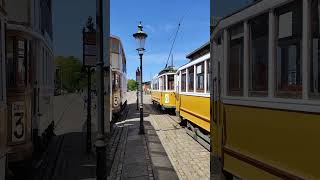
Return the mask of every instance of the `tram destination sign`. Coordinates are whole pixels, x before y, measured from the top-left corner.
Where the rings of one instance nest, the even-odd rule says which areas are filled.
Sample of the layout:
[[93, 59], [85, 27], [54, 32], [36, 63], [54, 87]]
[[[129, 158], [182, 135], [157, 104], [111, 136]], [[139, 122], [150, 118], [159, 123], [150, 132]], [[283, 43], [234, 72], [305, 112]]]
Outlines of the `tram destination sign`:
[[91, 67], [96, 66], [97, 60], [97, 55], [96, 38], [96, 33], [94, 32], [84, 32], [83, 35], [83, 65], [86, 66]]
[[24, 106], [23, 102], [14, 102], [13, 104], [12, 102], [12, 107], [11, 112], [12, 110], [12, 117], [11, 132], [11, 139], [12, 143], [17, 143], [23, 141], [25, 141], [25, 125], [24, 110]]

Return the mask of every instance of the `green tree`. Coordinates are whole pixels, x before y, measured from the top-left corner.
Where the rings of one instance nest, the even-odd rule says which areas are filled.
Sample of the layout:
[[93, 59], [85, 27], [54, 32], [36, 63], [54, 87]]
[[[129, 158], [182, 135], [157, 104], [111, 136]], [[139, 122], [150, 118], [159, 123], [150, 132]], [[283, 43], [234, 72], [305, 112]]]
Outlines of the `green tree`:
[[55, 57], [55, 61], [54, 62], [56, 66], [60, 68], [60, 73], [56, 75], [55, 79], [57, 84], [62, 84], [62, 89], [64, 89], [70, 92], [74, 92], [76, 89], [80, 89], [85, 87], [86, 85], [87, 87], [87, 73], [85, 73], [82, 69], [82, 64], [79, 59], [76, 58], [72, 56], [67, 57], [61, 56], [57, 56], [59, 57]]
[[129, 81], [128, 79], [127, 86], [128, 90], [129, 90], [133, 91], [137, 89], [137, 82], [135, 80], [131, 79]]

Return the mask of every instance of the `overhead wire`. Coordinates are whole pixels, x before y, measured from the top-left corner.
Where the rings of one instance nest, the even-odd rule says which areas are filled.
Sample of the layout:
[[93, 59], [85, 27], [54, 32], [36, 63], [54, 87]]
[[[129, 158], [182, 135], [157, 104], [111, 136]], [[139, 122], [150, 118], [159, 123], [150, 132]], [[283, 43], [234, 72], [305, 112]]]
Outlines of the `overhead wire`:
[[171, 35], [169, 40], [171, 40], [172, 37], [174, 37], [173, 42], [172, 42], [168, 57], [166, 63], [165, 67], [169, 66], [168, 65], [169, 60], [173, 50], [176, 40], [178, 33], [180, 29], [180, 27], [184, 19], [188, 13], [192, 10], [190, 9], [192, 8], [188, 9], [184, 15], [180, 18], [176, 31], [172, 36]]

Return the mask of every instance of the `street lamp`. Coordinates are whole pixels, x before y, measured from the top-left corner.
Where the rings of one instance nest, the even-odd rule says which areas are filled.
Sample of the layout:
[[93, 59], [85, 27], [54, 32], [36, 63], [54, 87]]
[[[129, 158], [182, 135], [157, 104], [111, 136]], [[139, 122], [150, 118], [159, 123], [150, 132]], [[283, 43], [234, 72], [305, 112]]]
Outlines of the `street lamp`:
[[133, 34], [133, 36], [137, 42], [137, 50], [140, 57], [140, 93], [140, 125], [139, 134], [144, 134], [143, 116], [143, 101], [142, 84], [142, 57], [145, 50], [144, 45], [145, 47], [145, 41], [147, 37], [147, 35], [142, 29], [143, 27], [140, 20], [140, 24], [138, 26], [138, 30], [137, 32]]

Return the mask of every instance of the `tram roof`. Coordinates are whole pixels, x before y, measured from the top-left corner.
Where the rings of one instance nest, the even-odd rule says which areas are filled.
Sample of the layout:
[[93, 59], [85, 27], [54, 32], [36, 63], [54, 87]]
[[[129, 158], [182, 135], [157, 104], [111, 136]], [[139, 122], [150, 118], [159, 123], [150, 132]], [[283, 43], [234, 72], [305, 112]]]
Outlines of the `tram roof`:
[[208, 53], [209, 51], [210, 53], [210, 42], [208, 42], [204, 44], [187, 55], [186, 58], [190, 59], [190, 61], [194, 60], [201, 56], [203, 56], [203, 55]]
[[234, 11], [228, 15], [223, 17], [218, 21], [216, 26], [215, 26], [213, 34], [216, 34], [223, 29], [224, 29], [237, 24], [240, 22], [251, 19], [252, 18], [269, 12], [269, 10], [280, 7], [282, 5], [293, 1], [291, 0], [257, 0], [239, 9]]
[[169, 66], [160, 71], [158, 75], [161, 75], [167, 73], [176, 73], [177, 69], [173, 66]]

